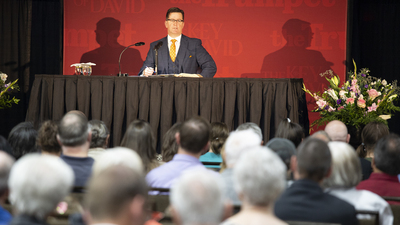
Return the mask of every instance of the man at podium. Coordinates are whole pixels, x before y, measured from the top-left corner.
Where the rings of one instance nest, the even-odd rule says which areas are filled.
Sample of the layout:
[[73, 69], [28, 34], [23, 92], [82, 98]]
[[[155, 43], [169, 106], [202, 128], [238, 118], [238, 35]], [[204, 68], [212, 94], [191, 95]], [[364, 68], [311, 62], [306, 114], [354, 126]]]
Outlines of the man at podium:
[[155, 66], [155, 49], [158, 49], [158, 59], [157, 74], [178, 74], [182, 73], [199, 74], [205, 77], [213, 77], [217, 70], [215, 62], [211, 56], [202, 45], [201, 39], [190, 38], [182, 34], [182, 30], [184, 26], [184, 11], [178, 8], [174, 7], [168, 10], [166, 16], [165, 26], [168, 32], [168, 36], [151, 43], [150, 48], [145, 61], [139, 73], [139, 74], [147, 77], [153, 75]]

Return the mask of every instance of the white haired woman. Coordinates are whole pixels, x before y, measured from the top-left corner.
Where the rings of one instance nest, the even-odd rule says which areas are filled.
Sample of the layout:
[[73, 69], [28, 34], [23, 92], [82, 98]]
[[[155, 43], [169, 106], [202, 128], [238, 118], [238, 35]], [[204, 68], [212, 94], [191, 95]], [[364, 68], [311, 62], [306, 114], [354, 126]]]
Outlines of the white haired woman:
[[226, 220], [222, 225], [258, 225], [271, 224], [282, 225], [286, 223], [275, 216], [273, 212], [273, 206], [275, 201], [283, 191], [286, 185], [286, 167], [280, 158], [276, 154], [266, 147], [257, 146], [248, 151], [244, 152], [235, 166], [233, 170], [234, 182], [235, 188], [242, 203], [240, 212]]
[[327, 192], [337, 197], [350, 203], [358, 210], [378, 211], [379, 213], [380, 225], [386, 225], [393, 224], [393, 215], [388, 203], [378, 195], [372, 192], [365, 190], [356, 190], [356, 187], [362, 178], [360, 161], [353, 147], [346, 143], [342, 142], [330, 142], [328, 145], [330, 149], [332, 157], [332, 168], [331, 175], [323, 181], [323, 185], [326, 189]]

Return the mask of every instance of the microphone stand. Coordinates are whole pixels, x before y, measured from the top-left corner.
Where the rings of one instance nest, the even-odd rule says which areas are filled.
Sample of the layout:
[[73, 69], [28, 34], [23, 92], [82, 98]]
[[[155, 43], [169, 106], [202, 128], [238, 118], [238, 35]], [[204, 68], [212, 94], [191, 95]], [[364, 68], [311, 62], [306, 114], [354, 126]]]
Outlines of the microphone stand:
[[125, 51], [130, 47], [133, 46], [140, 46], [146, 44], [143, 42], [139, 42], [128, 46], [120, 53], [118, 62], [119, 64], [119, 72], [118, 76], [121, 77], [121, 59], [122, 55], [124, 52]]
[[158, 49], [155, 49], [155, 75], [158, 75]]

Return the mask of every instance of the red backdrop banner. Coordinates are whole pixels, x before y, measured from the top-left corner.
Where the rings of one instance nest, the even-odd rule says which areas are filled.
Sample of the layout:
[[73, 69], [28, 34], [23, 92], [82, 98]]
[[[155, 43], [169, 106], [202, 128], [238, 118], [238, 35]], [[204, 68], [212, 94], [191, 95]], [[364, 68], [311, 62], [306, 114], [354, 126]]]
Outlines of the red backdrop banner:
[[[69, 65], [79, 62], [94, 62], [93, 75], [116, 75], [118, 71], [118, 58], [120, 53], [126, 46], [139, 42], [146, 42], [144, 46], [130, 48], [123, 54], [121, 62], [122, 73], [137, 74], [148, 52], [150, 43], [166, 36], [167, 32], [164, 24], [166, 11], [171, 7], [179, 7], [185, 11], [185, 24], [182, 32], [187, 36], [201, 39], [204, 46], [214, 59], [218, 69], [215, 77], [268, 77], [272, 78], [289, 77], [303, 78], [306, 85], [311, 91], [320, 91], [327, 82], [318, 75], [326, 70], [331, 69], [340, 76], [341, 80], [345, 79], [346, 30], [347, 0], [157, 0], [64, 0], [64, 75], [74, 74], [74, 69]], [[315, 115], [310, 115], [311, 122], [315, 119]]]

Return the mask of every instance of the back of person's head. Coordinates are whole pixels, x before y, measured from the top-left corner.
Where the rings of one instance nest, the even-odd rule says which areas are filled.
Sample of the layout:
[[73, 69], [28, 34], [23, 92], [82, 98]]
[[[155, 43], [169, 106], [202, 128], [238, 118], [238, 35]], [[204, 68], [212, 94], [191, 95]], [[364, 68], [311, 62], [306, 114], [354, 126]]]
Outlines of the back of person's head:
[[356, 186], [360, 182], [362, 178], [362, 174], [360, 161], [353, 147], [345, 142], [330, 142], [328, 144], [332, 157], [332, 166], [331, 173], [329, 177], [324, 179], [323, 184], [324, 187], [333, 188], [351, 188]]
[[318, 131], [311, 135], [312, 138], [314, 138], [322, 140], [326, 142], [327, 143], [331, 141], [332, 141], [329, 135], [326, 131], [322, 130], [321, 130], [319, 131]]
[[290, 119], [283, 119], [280, 123], [276, 132], [275, 137], [288, 139], [289, 140], [293, 142], [296, 147], [297, 148], [302, 141], [304, 137], [304, 133], [303, 129], [299, 124], [291, 122]]
[[400, 174], [400, 136], [396, 134], [389, 134], [380, 139], [377, 143], [374, 150], [374, 158], [373, 160], [375, 167], [384, 173], [394, 176]]
[[266, 146], [277, 154], [285, 164], [288, 170], [290, 169], [290, 165], [291, 157], [296, 154], [296, 148], [294, 144], [290, 141], [286, 139], [282, 138], [272, 138], [266, 145]]
[[90, 145], [90, 148], [107, 148], [107, 143], [109, 135], [110, 134], [108, 129], [106, 125], [103, 121], [97, 120], [92, 120], [88, 122], [92, 133]]
[[63, 161], [58, 157], [49, 155], [29, 154], [17, 161], [11, 170], [9, 180], [10, 196], [10, 200], [12, 204], [16, 209], [19, 214], [22, 214], [35, 217], [42, 220], [51, 212], [56, 208], [57, 204], [67, 196], [71, 189], [74, 181], [74, 175], [72, 169]]
[[184, 122], [179, 130], [179, 146], [184, 150], [188, 152], [193, 154], [197, 154], [201, 153], [208, 144], [210, 136], [210, 123], [203, 118], [197, 116], [189, 119]]
[[227, 139], [229, 135], [229, 130], [226, 124], [225, 124], [221, 122], [215, 122], [211, 123], [210, 142], [210, 144], [212, 152], [218, 155], [221, 153], [221, 149]]
[[256, 124], [252, 122], [247, 122], [242, 124], [237, 127], [236, 131], [246, 130], [250, 129], [254, 131], [256, 134], [260, 136], [261, 140], [263, 140], [263, 136], [261, 128]]
[[185, 172], [175, 183], [171, 188], [170, 199], [171, 205], [175, 214], [173, 214], [176, 220], [180, 221], [180, 224], [219, 224], [221, 221], [223, 216], [225, 201], [224, 197], [222, 180], [220, 179], [214, 174], [207, 170], [196, 169]]
[[230, 134], [225, 144], [225, 160], [228, 168], [233, 168], [237, 160], [241, 157], [242, 153], [252, 147], [259, 146], [260, 146], [261, 141], [260, 136], [255, 133], [254, 131], [250, 130], [245, 130], [241, 131], [235, 131]]
[[333, 120], [326, 125], [325, 130], [325, 131], [329, 136], [332, 141], [337, 141], [348, 142], [349, 140], [348, 135], [348, 131], [346, 125], [342, 122], [338, 120]]
[[36, 144], [37, 132], [34, 128], [32, 123], [28, 122], [23, 122], [21, 123], [20, 123], [11, 130], [8, 137], [8, 141], [12, 148], [14, 157], [17, 159], [28, 153], [34, 152], [38, 152], [38, 149]]
[[145, 171], [149, 171], [153, 162], [156, 158], [156, 154], [155, 138], [151, 127], [149, 123], [141, 120], [135, 120], [129, 125], [121, 143], [121, 146], [129, 148], [137, 152], [141, 158], [145, 169]]
[[361, 158], [365, 158], [366, 157], [368, 153], [372, 153], [374, 150], [375, 144], [383, 137], [390, 134], [388, 126], [382, 123], [378, 122], [371, 122], [366, 125], [363, 129], [361, 133], [361, 137], [362, 143], [357, 149], [357, 153]]
[[11, 168], [14, 163], [14, 160], [8, 153], [0, 151], [0, 197], [3, 196], [8, 189], [8, 183], [9, 175]]
[[244, 153], [238, 161], [233, 170], [234, 175], [233, 176], [235, 189], [239, 196], [243, 195], [243, 200], [254, 206], [268, 206], [272, 205], [282, 192], [286, 185], [286, 167], [278, 156], [266, 147], [258, 146], [250, 149]]
[[50, 120], [43, 122], [43, 123], [39, 129], [37, 139], [37, 143], [40, 148], [43, 152], [57, 154], [59, 155], [61, 152], [61, 147], [59, 143], [58, 144], [57, 136], [58, 126], [56, 122]]
[[75, 112], [70, 112], [65, 115], [61, 120], [58, 127], [58, 132], [57, 137], [61, 144], [61, 145], [71, 147], [75, 147], [83, 145], [87, 140], [88, 142], [89, 133], [88, 120], [83, 113], [73, 111]]
[[1, 135], [0, 136], [0, 150], [8, 153], [8, 154], [13, 156], [13, 151], [11, 146], [7, 140], [6, 138]]
[[93, 176], [94, 176], [100, 173], [104, 170], [110, 167], [117, 165], [122, 165], [127, 167], [141, 174], [142, 174], [144, 169], [143, 166], [142, 161], [140, 157], [136, 152], [124, 147], [116, 147], [108, 150], [100, 155], [98, 159], [94, 163], [92, 171]]
[[175, 138], [176, 133], [178, 133], [182, 123], [178, 122], [177, 122], [166, 132], [163, 138], [163, 143], [161, 147], [162, 153], [162, 158], [164, 162], [168, 162], [172, 160], [175, 154], [177, 154], [178, 150], [178, 145]]
[[312, 138], [308, 138], [300, 144], [297, 150], [297, 168], [301, 178], [309, 179], [314, 181], [319, 182], [326, 176], [327, 176], [331, 167], [331, 156], [330, 151], [328, 145], [324, 141], [317, 139]]
[[[91, 178], [88, 187], [87, 193], [85, 197], [85, 205], [94, 221], [100, 223], [118, 219], [124, 211], [132, 213], [132, 210], [139, 210], [134, 214], [142, 216], [143, 212], [143, 204], [147, 195], [147, 186], [143, 174], [137, 172], [123, 165], [114, 165], [102, 171]], [[132, 218], [133, 221], [143, 220], [141, 218]]]

